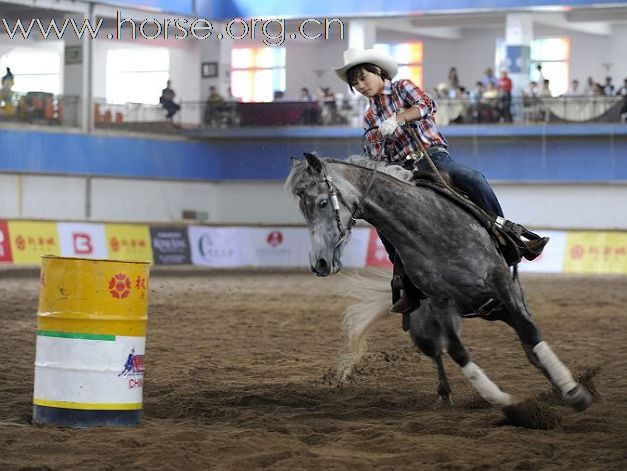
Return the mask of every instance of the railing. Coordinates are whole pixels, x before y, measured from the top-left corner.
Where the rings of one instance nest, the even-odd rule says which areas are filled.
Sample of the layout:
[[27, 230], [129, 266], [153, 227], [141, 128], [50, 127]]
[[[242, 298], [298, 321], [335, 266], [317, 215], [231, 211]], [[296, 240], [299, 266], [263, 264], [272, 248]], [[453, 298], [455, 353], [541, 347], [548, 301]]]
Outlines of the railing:
[[79, 127], [79, 120], [80, 98], [76, 96], [61, 96], [50, 93], [37, 91], [22, 93], [5, 90], [0, 90], [0, 122], [8, 122], [71, 127]]
[[[179, 103], [181, 109], [170, 119], [166, 119], [166, 111], [161, 105], [137, 103], [109, 103], [102, 99], [96, 99], [93, 104], [94, 128], [99, 129], [173, 134], [180, 132], [180, 128], [190, 129], [268, 126], [341, 126], [361, 128], [365, 101], [331, 102], [280, 101], [268, 103], [247, 103], [231, 101], [213, 102], [184, 101]], [[574, 96], [557, 98], [545, 97], [518, 97], [511, 100], [507, 114], [508, 101], [498, 97], [477, 100], [438, 98], [437, 125], [491, 124], [515, 122], [521, 124], [584, 122], [627, 122], [627, 97]], [[81, 98], [74, 96], [58, 96], [42, 92], [17, 93], [4, 91], [0, 98], [0, 122], [72, 127], [81, 127]]]

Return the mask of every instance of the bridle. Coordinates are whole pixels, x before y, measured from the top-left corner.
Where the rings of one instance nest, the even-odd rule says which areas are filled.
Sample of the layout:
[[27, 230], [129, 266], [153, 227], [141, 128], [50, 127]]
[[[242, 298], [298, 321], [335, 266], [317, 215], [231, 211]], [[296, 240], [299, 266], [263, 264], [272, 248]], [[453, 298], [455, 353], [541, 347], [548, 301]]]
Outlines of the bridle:
[[[335, 246], [336, 248], [346, 242], [351, 232], [352, 228], [356, 223], [360, 215], [367, 196], [373, 185], [377, 172], [378, 174], [377, 164], [375, 163], [367, 185], [365, 190], [362, 194], [358, 203], [353, 206], [349, 220], [345, 229], [340, 216], [340, 199], [346, 207], [350, 207], [334, 183], [333, 179], [327, 172], [324, 166], [323, 180], [326, 184], [329, 191], [329, 195], [335, 215], [336, 224], [340, 234], [340, 238]], [[365, 131], [362, 137], [362, 145], [363, 153], [367, 152], [366, 147], [363, 145], [366, 135], [379, 127], [375, 126], [370, 128]], [[385, 144], [387, 137], [384, 140], [383, 150], [385, 148]], [[383, 160], [384, 156], [382, 158], [377, 160]]]

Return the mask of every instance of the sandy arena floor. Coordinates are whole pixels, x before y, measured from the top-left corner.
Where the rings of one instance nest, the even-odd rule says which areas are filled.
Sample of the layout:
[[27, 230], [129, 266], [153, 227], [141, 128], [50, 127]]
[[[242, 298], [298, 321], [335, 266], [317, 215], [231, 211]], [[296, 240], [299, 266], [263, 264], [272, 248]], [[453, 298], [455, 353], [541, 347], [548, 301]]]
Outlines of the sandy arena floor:
[[545, 338], [577, 376], [593, 366], [602, 368], [594, 381], [602, 400], [579, 414], [550, 398], [548, 382], [528, 363], [511, 328], [477, 319], [464, 321], [464, 340], [473, 358], [501, 388], [520, 399], [534, 398], [548, 404], [562, 419], [554, 430], [535, 430], [501, 425], [502, 411], [482, 408], [458, 368], [448, 357], [445, 362], [452, 385], [454, 406], [436, 409], [436, 377], [431, 360], [416, 353], [407, 335], [400, 328], [400, 316], [384, 321], [370, 338], [368, 353], [350, 385], [339, 389], [328, 381], [343, 345], [338, 316], [349, 303], [338, 277], [319, 279], [304, 273], [223, 273], [207, 271], [177, 276], [153, 275], [151, 286], [143, 420], [138, 428], [69, 429], [31, 425], [33, 368], [38, 287], [37, 274], [0, 273], [0, 469], [134, 469], [316, 469], [463, 470], [480, 469], [517, 470], [550, 469], [627, 470], [627, 277], [522, 276], [531, 307]]

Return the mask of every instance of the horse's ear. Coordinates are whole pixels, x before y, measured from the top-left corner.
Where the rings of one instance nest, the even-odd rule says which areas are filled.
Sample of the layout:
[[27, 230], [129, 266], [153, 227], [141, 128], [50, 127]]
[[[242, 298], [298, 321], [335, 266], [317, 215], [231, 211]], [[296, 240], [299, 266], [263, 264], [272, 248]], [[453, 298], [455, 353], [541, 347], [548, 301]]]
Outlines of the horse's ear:
[[294, 168], [302, 162], [296, 157], [291, 157], [292, 168]]
[[315, 172], [320, 173], [321, 173], [322, 169], [322, 162], [320, 158], [315, 153], [311, 153], [305, 152], [304, 155], [309, 165]]

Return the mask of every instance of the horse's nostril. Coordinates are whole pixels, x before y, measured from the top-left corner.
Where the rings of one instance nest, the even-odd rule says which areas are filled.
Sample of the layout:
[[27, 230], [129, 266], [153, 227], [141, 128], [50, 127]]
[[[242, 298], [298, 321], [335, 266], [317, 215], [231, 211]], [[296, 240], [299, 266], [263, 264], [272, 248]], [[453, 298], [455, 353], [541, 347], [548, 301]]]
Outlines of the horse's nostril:
[[327, 270], [328, 268], [328, 264], [325, 259], [319, 259], [316, 264], [316, 270], [319, 272], [323, 272]]

